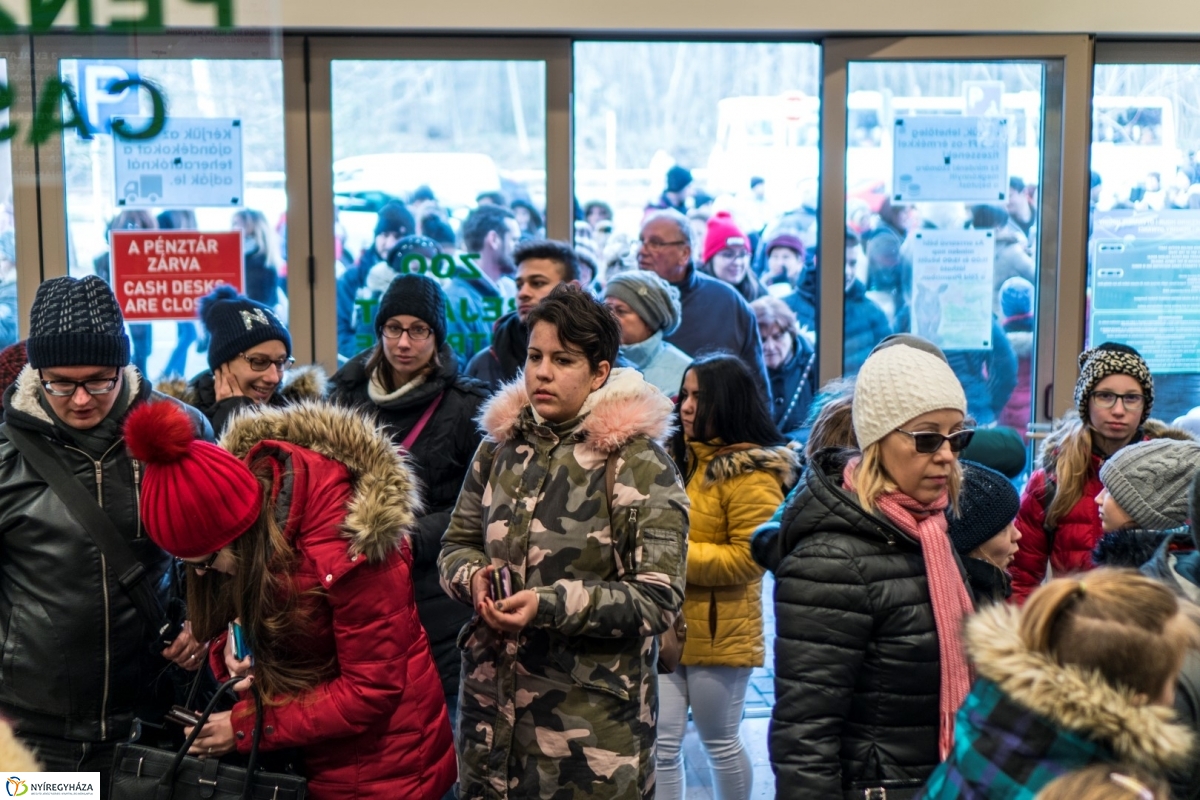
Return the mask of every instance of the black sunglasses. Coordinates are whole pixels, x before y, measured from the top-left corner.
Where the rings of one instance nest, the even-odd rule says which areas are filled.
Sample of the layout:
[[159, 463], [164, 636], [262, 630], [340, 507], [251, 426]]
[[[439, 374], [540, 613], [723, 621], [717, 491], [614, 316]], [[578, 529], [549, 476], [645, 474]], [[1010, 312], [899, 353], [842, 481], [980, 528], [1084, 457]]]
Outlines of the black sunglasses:
[[968, 446], [975, 433], [975, 429], [966, 429], [947, 435], [936, 432], [912, 432], [896, 429], [896, 431], [912, 438], [917, 452], [924, 454], [932, 454], [941, 449], [943, 442], [949, 442], [951, 453], [958, 453]]
[[219, 549], [201, 562], [197, 562], [180, 559], [176, 559], [177, 563], [186, 568], [194, 569], [197, 575], [203, 575], [212, 568], [220, 553]]

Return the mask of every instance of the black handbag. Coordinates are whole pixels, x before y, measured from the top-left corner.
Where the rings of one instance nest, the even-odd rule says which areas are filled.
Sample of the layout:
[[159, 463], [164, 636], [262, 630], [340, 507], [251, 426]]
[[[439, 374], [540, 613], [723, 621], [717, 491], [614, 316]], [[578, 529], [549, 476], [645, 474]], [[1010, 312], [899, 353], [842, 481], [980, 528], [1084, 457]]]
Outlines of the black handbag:
[[259, 744], [263, 726], [263, 711], [258, 689], [252, 685], [256, 714], [250, 755], [246, 768], [221, 763], [220, 758], [201, 758], [186, 754], [225, 692], [242, 678], [236, 677], [225, 682], [207, 705], [199, 721], [178, 752], [131, 743], [121, 743], [116, 748], [110, 786], [110, 800], [307, 800], [307, 781], [298, 775], [256, 771]]

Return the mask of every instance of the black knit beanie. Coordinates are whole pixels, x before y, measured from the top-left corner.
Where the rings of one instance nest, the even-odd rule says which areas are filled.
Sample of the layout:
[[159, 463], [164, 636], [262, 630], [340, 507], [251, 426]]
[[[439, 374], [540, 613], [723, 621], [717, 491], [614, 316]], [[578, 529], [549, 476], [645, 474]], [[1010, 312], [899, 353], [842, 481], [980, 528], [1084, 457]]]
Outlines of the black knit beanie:
[[382, 337], [382, 330], [387, 320], [398, 315], [408, 315], [418, 318], [432, 328], [439, 351], [446, 338], [446, 297], [439, 283], [426, 275], [412, 274], [400, 274], [392, 281], [380, 300], [375, 320], [375, 330], [377, 337]]
[[38, 287], [30, 315], [30, 333], [26, 346], [29, 364], [35, 369], [74, 366], [124, 367], [130, 362], [130, 345], [120, 308], [108, 284], [99, 277], [89, 276], [84, 278], [60, 277], [42, 282]]
[[1142, 423], [1149, 417], [1153, 403], [1154, 389], [1153, 378], [1147, 363], [1136, 349], [1122, 344], [1107, 342], [1080, 354], [1079, 363], [1081, 372], [1075, 388], [1075, 399], [1081, 419], [1088, 422], [1090, 396], [1096, 385], [1108, 376], [1118, 374], [1128, 375], [1141, 384], [1145, 398], [1142, 409], [1141, 418]]
[[959, 512], [949, 517], [948, 534], [956, 551], [961, 555], [966, 555], [1003, 531], [1016, 518], [1021, 500], [1011, 482], [1000, 473], [980, 464], [964, 460], [960, 462], [962, 467], [963, 480], [959, 496]]
[[283, 341], [289, 358], [292, 353], [292, 344], [288, 330], [269, 307], [240, 294], [232, 286], [222, 285], [199, 301], [199, 318], [211, 337], [208, 353], [209, 367], [214, 370], [251, 348], [266, 341], [276, 340]]

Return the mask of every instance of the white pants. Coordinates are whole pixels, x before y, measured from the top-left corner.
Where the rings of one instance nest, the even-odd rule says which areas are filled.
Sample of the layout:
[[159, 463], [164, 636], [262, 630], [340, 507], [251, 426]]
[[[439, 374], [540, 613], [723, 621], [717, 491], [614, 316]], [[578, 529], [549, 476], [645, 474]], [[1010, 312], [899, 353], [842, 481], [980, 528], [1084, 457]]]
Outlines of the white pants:
[[684, 800], [686, 785], [682, 745], [687, 725], [689, 705], [711, 767], [715, 800], [749, 800], [753, 778], [751, 760], [739, 735], [748, 681], [753, 670], [749, 667], [689, 666], [680, 665], [673, 674], [659, 676], [659, 710], [657, 734], [656, 797], [660, 800]]

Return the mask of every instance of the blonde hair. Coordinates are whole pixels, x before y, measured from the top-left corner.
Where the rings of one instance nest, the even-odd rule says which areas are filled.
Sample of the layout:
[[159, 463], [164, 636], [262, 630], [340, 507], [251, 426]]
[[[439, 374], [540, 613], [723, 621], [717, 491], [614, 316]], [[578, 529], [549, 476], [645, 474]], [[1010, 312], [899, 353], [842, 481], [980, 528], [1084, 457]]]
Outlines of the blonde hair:
[[1168, 785], [1160, 778], [1140, 771], [1132, 771], [1128, 767], [1109, 764], [1095, 764], [1055, 779], [1037, 794], [1035, 800], [1170, 800], [1171, 796]]
[[[876, 513], [877, 509], [876, 500], [882, 495], [898, 491], [899, 487], [884, 467], [882, 457], [882, 440], [870, 444], [863, 452], [862, 458], [854, 472], [854, 486], [861, 507], [869, 513]], [[962, 481], [962, 469], [956, 457], [947, 480], [947, 486], [951, 509], [957, 514], [959, 510], [958, 502]]]
[[1187, 651], [1200, 645], [1200, 627], [1186, 614], [1176, 596], [1164, 585], [1133, 570], [1102, 568], [1078, 576], [1052, 580], [1035, 591], [1023, 607], [1020, 628], [1021, 640], [1030, 651], [1040, 653], [1063, 665], [1071, 665], [1100, 675], [1106, 682], [1157, 699], [1169, 681], [1175, 680]]
[[1054, 528], [1065, 514], [1069, 512], [1081, 498], [1092, 466], [1093, 443], [1090, 427], [1074, 412], [1069, 412], [1057, 424], [1043, 444], [1042, 457], [1043, 466], [1047, 473], [1053, 474], [1056, 489], [1054, 498], [1046, 510], [1045, 523], [1048, 528]]

